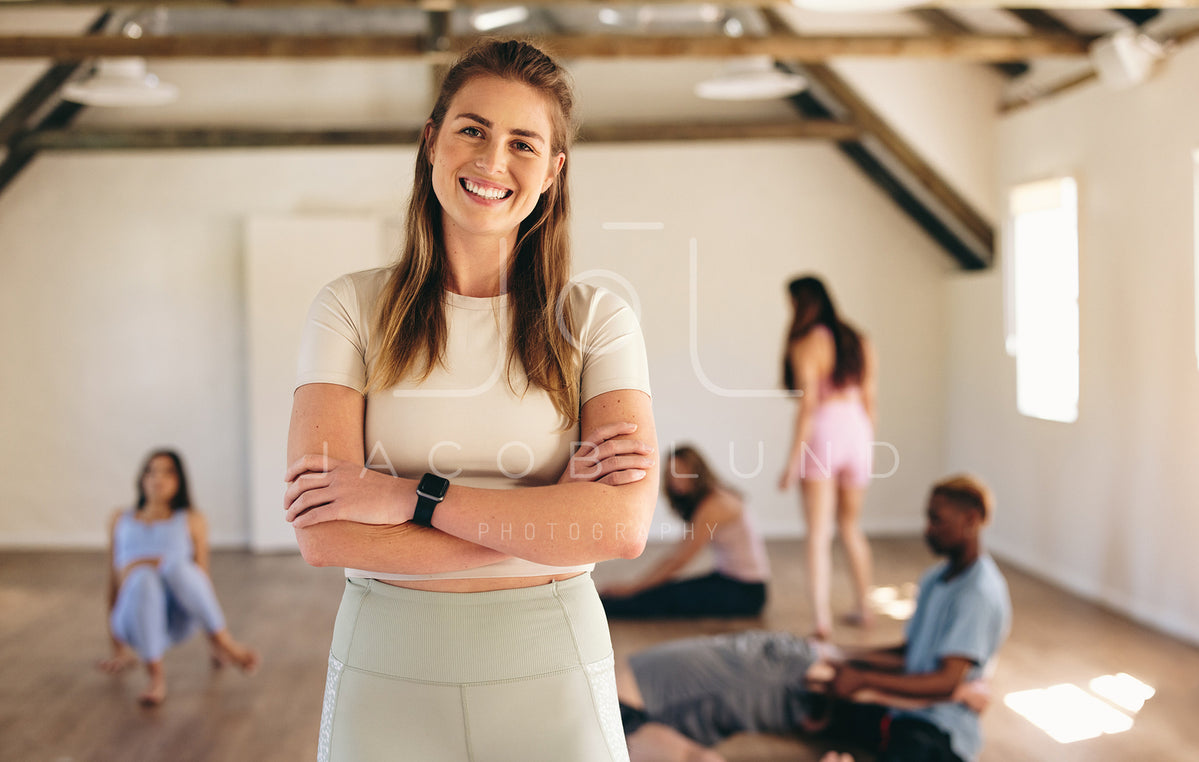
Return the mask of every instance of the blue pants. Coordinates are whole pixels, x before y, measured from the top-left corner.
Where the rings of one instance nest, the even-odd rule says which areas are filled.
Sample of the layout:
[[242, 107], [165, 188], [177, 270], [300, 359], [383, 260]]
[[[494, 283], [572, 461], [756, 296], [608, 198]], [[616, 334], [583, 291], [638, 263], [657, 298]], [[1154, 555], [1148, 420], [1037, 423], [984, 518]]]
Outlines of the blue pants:
[[191, 560], [174, 560], [164, 562], [157, 567], [145, 565], [133, 568], [122, 584], [110, 617], [111, 629], [116, 638], [132, 647], [142, 660], [148, 662], [159, 661], [167, 649], [187, 639], [200, 624], [210, 634], [225, 628], [225, 621], [208, 575]]

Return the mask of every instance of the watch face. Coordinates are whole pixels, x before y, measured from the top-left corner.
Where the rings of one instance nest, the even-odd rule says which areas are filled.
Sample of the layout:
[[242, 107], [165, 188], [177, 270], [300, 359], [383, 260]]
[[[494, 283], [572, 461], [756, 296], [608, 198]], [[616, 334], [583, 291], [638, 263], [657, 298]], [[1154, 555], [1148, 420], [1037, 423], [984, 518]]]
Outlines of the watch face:
[[426, 473], [422, 478], [418, 486], [417, 491], [431, 498], [438, 500], [442, 500], [448, 490], [449, 484], [448, 480], [430, 473]]

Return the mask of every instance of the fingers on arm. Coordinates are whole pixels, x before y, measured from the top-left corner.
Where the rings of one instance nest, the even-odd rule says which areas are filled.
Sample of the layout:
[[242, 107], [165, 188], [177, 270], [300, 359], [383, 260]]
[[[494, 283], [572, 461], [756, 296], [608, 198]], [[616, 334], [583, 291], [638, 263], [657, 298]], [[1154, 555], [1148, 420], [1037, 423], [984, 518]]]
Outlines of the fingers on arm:
[[651, 475], [653, 495], [656, 500], [657, 487], [656, 466], [657, 439], [649, 396], [638, 390], [617, 390], [592, 397], [583, 407], [581, 413], [581, 430], [586, 433], [583, 440], [594, 445], [594, 454], [601, 462], [615, 458], [624, 460], [613, 461], [613, 466], [621, 463], [637, 465]]
[[[302, 385], [294, 393], [288, 438], [287, 459], [290, 465], [285, 475], [285, 481], [295, 482], [298, 474], [308, 472], [322, 472], [327, 470], [329, 459], [339, 459], [361, 464], [365, 463], [364, 442], [365, 398], [356, 390], [339, 385], [318, 383]], [[310, 529], [297, 529], [297, 538], [303, 555], [308, 562], [319, 565], [321, 551], [316, 542], [318, 535], [309, 536]]]
[[[650, 397], [644, 392], [636, 390], [618, 390], [594, 396], [584, 405], [581, 412], [581, 431], [594, 432], [609, 424], [620, 423], [632, 423], [637, 427], [635, 432], [614, 437], [610, 441], [634, 439], [653, 449], [648, 455], [634, 455], [649, 459], [644, 470], [644, 476], [627, 482], [612, 485], [620, 489], [623, 516], [619, 519], [631, 530], [628, 547], [621, 553], [622, 557], [635, 557], [640, 554], [648, 537], [649, 524], [657, 501], [659, 484], [658, 447]], [[614, 477], [610, 481], [619, 481], [633, 475], [628, 471], [623, 471], [624, 477]]]
[[627, 421], [604, 422], [590, 429], [584, 428], [585, 433], [561, 481], [596, 481], [615, 486], [629, 483], [643, 479], [647, 471], [655, 466], [653, 445], [640, 438], [634, 438], [638, 428], [637, 424]]

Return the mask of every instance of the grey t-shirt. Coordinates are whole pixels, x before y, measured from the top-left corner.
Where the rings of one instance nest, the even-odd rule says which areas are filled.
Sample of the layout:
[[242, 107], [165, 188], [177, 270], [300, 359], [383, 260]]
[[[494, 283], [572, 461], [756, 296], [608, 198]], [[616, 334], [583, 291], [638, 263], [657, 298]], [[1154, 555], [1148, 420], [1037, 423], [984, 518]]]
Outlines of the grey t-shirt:
[[700, 637], [662, 643], [631, 656], [629, 661], [645, 704], [645, 711], [651, 721], [663, 723], [708, 747], [738, 732], [793, 734], [808, 715], [804, 676], [818, 656], [805, 639], [786, 633], [755, 630], [711, 637]]

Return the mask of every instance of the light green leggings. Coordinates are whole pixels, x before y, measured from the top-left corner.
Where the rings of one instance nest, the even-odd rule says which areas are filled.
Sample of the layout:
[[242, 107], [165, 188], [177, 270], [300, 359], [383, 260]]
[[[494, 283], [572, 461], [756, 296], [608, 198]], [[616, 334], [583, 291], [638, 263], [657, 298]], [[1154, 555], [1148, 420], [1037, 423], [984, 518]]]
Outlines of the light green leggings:
[[568, 580], [530, 588], [477, 593], [435, 593], [399, 588], [370, 579], [348, 579], [334, 629], [318, 747], [319, 762], [628, 762], [615, 686], [612, 649], [604, 612], [589, 573]]

